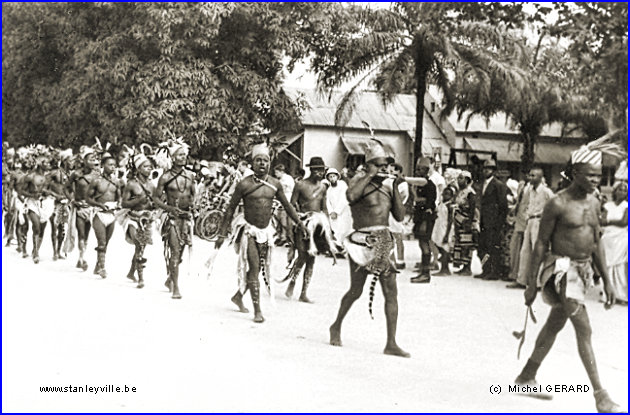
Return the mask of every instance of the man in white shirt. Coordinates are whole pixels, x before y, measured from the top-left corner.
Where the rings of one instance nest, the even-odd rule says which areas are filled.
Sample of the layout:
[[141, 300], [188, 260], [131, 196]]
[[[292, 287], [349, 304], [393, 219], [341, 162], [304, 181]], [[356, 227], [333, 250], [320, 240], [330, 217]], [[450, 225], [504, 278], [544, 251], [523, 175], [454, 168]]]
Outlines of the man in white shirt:
[[[442, 193], [446, 187], [446, 182], [444, 178], [438, 170], [438, 164], [435, 158], [431, 157], [430, 160], [431, 164], [430, 173], [428, 178], [435, 184], [437, 190], [436, 207], [441, 203], [442, 199]], [[433, 270], [439, 269], [439, 266], [437, 260], [439, 256], [439, 251], [435, 243], [430, 239], [429, 244], [433, 259], [431, 266]]]
[[[291, 198], [295, 184], [294, 180], [290, 175], [286, 173], [284, 164], [278, 164], [274, 169], [274, 175], [280, 182], [284, 193], [288, 201]], [[276, 244], [280, 246], [285, 244], [288, 241], [290, 233], [290, 222], [285, 210], [281, 207], [276, 210], [276, 215], [282, 228], [278, 230], [279, 234]]]
[[[404, 259], [404, 246], [403, 237], [405, 232], [405, 228], [402, 221], [397, 221], [390, 212], [389, 224], [390, 230], [393, 234], [396, 248], [395, 255], [396, 269], [404, 269], [406, 266]], [[409, 185], [407, 182], [403, 182], [398, 185], [399, 194], [400, 193], [403, 205], [406, 203], [409, 197]], [[397, 163], [389, 164], [389, 173], [398, 177], [400, 177], [403, 173], [403, 169], [401, 165]]]
[[326, 199], [332, 230], [340, 251], [344, 251], [342, 243], [347, 234], [352, 230], [352, 219], [349, 205], [346, 194], [348, 187], [346, 183], [340, 179], [340, 173], [334, 168], [329, 168], [326, 174], [326, 179], [330, 184], [327, 190]]
[[542, 168], [535, 167], [530, 170], [530, 184], [526, 190], [526, 194], [524, 196], [527, 200], [527, 206], [526, 215], [527, 219], [519, 260], [519, 269], [516, 283], [525, 288], [527, 281], [527, 273], [535, 243], [538, 236], [539, 227], [544, 207], [547, 201], [551, 199], [555, 194], [550, 190], [544, 182], [543, 173]]

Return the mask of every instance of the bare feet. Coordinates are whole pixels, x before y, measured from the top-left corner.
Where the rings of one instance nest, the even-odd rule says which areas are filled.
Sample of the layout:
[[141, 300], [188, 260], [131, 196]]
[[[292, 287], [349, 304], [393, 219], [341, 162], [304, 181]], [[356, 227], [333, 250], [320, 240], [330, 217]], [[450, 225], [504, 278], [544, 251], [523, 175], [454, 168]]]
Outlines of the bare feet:
[[252, 320], [256, 323], [263, 323], [265, 321], [264, 317], [263, 317], [261, 312], [257, 312], [255, 315], [254, 320]]
[[340, 336], [340, 329], [336, 328], [334, 325], [329, 328], [330, 336], [330, 344], [334, 346], [342, 346], [342, 342]]
[[242, 296], [240, 296], [237, 292], [231, 299], [232, 302], [239, 308], [239, 312], [244, 313], [248, 313], [249, 311], [244, 305], [243, 301], [242, 300]]
[[140, 289], [144, 287], [144, 281], [140, 280], [138, 283], [137, 288]]
[[101, 278], [105, 279], [106, 277], [107, 279], [107, 274], [105, 268], [101, 268], [98, 272], [98, 275], [102, 277]]
[[182, 297], [178, 290], [174, 290], [172, 295], [172, 299], [181, 299]]
[[39, 259], [38, 255], [34, 255], [33, 258], [33, 260], [34, 264], [38, 264], [39, 263]]
[[292, 284], [290, 283], [285, 293], [285, 296], [290, 299], [291, 298], [292, 298], [294, 290], [294, 284]]
[[167, 278], [167, 279], [164, 284], [167, 288], [170, 293], [172, 290], [172, 282], [170, 278]]
[[126, 277], [130, 280], [134, 282], [137, 282], [137, 280], [134, 274], [134, 272], [129, 272], [131, 273], [128, 273]]
[[622, 408], [611, 399], [608, 393], [604, 388], [600, 390], [595, 392], [594, 394], [596, 402], [596, 408], [598, 412], [603, 413], [617, 413], [628, 412], [621, 409]]
[[82, 260], [81, 267], [83, 271], [87, 271], [88, 267], [88, 265], [86, 261], [84, 260]]
[[396, 344], [389, 346], [387, 346], [384, 350], [384, 354], [408, 358], [410, 357], [410, 353], [407, 352], [403, 350], [398, 346]]
[[303, 294], [299, 297], [299, 301], [302, 302], [311, 304], [314, 302], [308, 298], [305, 294]]

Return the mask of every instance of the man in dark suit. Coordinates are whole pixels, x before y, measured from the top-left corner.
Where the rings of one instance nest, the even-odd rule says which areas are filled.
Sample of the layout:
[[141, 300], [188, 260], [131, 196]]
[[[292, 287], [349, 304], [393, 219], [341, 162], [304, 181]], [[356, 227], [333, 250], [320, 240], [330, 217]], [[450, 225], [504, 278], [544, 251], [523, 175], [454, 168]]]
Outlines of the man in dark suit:
[[485, 263], [483, 268], [483, 272], [479, 277], [485, 280], [490, 280], [507, 279], [507, 275], [502, 275], [501, 260], [501, 240], [503, 228], [505, 223], [508, 210], [507, 201], [507, 186], [495, 177], [496, 167], [496, 162], [493, 160], [486, 160], [483, 165], [483, 177], [480, 213], [481, 219], [481, 226], [479, 238], [479, 253], [480, 259], [489, 254], [489, 257]]

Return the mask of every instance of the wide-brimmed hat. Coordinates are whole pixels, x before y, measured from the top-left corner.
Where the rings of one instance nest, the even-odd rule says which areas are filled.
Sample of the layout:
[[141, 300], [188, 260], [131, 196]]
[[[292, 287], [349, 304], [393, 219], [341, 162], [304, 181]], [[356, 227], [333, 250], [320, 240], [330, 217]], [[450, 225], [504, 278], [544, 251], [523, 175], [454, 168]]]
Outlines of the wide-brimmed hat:
[[333, 168], [329, 168], [326, 173], [326, 177], [327, 177], [331, 174], [337, 174], [335, 175], [340, 176], [340, 174], [337, 169]]
[[312, 157], [309, 163], [309, 164], [306, 165], [306, 167], [313, 168], [326, 168], [326, 166], [322, 158], [320, 157]]

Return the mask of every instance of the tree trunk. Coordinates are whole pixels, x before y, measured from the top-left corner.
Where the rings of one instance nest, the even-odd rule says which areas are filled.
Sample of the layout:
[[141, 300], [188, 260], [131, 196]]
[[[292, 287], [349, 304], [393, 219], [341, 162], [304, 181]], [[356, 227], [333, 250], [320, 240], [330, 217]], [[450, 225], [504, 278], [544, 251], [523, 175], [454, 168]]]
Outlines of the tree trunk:
[[423, 121], [424, 117], [424, 97], [426, 90], [426, 79], [430, 66], [430, 59], [427, 60], [425, 56], [423, 56], [421, 42], [417, 48], [417, 56], [415, 60], [415, 68], [414, 75], [416, 82], [416, 115], [415, 134], [412, 171], [414, 171], [417, 160], [422, 156]]
[[521, 171], [525, 173], [529, 172], [533, 165], [535, 157], [534, 148], [537, 136], [538, 135], [530, 132], [523, 132], [521, 136], [523, 145], [523, 151], [521, 157]]

